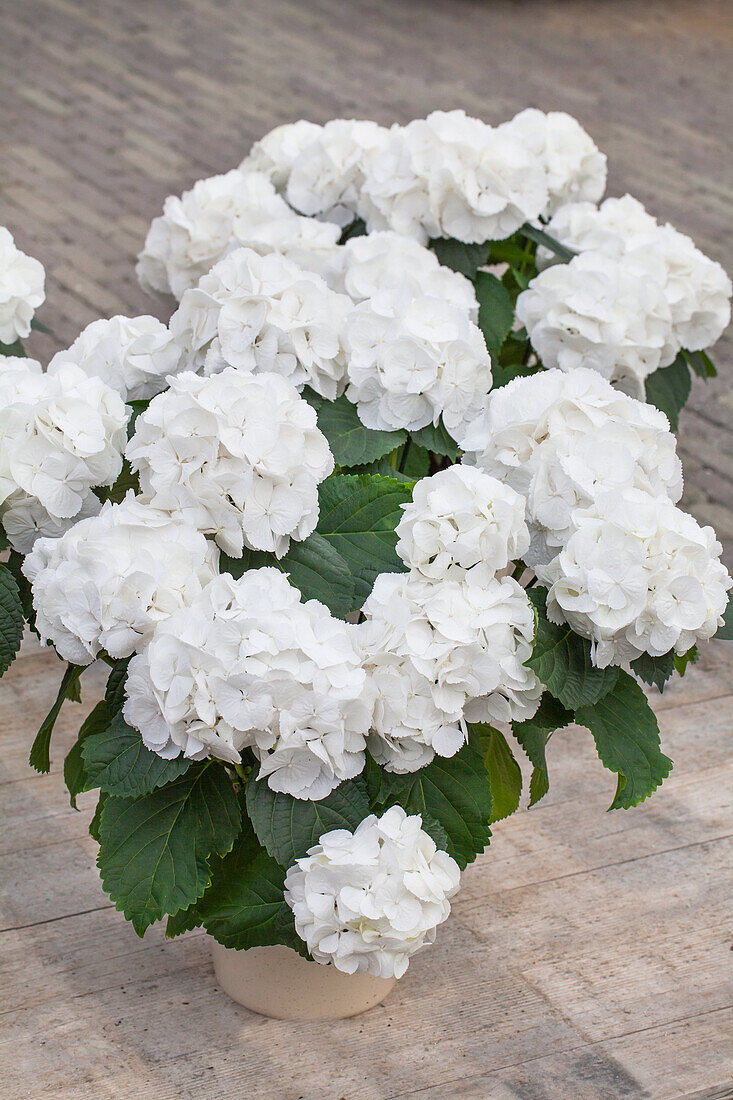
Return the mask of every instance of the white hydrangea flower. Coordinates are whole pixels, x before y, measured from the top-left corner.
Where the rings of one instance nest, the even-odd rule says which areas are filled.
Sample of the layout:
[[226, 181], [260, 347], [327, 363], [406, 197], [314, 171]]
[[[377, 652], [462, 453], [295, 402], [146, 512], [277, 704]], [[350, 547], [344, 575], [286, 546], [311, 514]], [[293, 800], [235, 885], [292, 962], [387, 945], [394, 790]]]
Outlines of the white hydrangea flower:
[[126, 454], [134, 470], [139, 470], [141, 490], [155, 507], [170, 513], [180, 513], [192, 526], [210, 535], [229, 556], [241, 557], [245, 546], [284, 555], [291, 539], [303, 540], [314, 530], [318, 517], [318, 484], [328, 476], [335, 465], [325, 437], [317, 427], [315, 412], [286, 380], [273, 374], [249, 375], [230, 367], [208, 379], [186, 372], [171, 379], [171, 388], [154, 398], [146, 411], [138, 417]]
[[721, 624], [732, 580], [720, 560], [721, 548], [711, 527], [702, 527], [669, 500], [633, 489], [622, 494], [611, 492], [602, 495], [592, 507], [575, 512], [573, 532], [552, 562], [536, 570], [539, 578], [548, 585], [548, 615], [554, 622], [567, 622], [578, 633], [593, 640], [593, 659], [598, 666], [626, 663], [646, 652], [658, 657], [672, 650], [684, 654], [694, 643], [711, 638]]
[[550, 560], [572, 532], [574, 511], [591, 505], [604, 492], [619, 493], [632, 488], [678, 501], [682, 491], [682, 472], [675, 441], [663, 412], [620, 393], [594, 371], [579, 369], [568, 374], [554, 370], [515, 380], [490, 395], [486, 412], [474, 422], [460, 442], [465, 453], [464, 462], [475, 465], [512, 487], [525, 498], [532, 549], [523, 559], [534, 567]]
[[197, 760], [210, 756], [239, 763], [243, 748], [251, 747], [260, 761], [259, 778], [266, 777], [270, 788], [305, 800], [325, 798], [341, 781], [354, 777], [363, 770], [365, 739], [372, 711], [372, 689], [363, 670], [357, 628], [333, 617], [317, 600], [300, 603], [300, 594], [277, 568], [264, 568], [246, 571], [238, 581], [222, 573], [194, 604], [159, 625], [146, 651], [132, 660], [126, 684], [125, 719], [140, 731], [145, 745], [168, 760], [182, 754]]
[[455, 465], [417, 482], [411, 503], [403, 505], [404, 513], [396, 529], [399, 540], [395, 549], [406, 565], [431, 580], [439, 581], [459, 570], [482, 568], [492, 576], [506, 567], [509, 561], [519, 558], [528, 550], [530, 540], [525, 520], [525, 501], [513, 489], [475, 467]]
[[335, 119], [326, 123], [310, 142], [304, 145], [292, 163], [286, 189], [287, 198], [292, 207], [306, 215], [324, 215], [344, 225], [363, 212], [362, 188], [365, 176], [373, 160], [388, 140], [389, 131], [375, 122], [349, 119]]
[[553, 111], [547, 113], [529, 107], [498, 128], [517, 138], [521, 144], [540, 160], [546, 173], [549, 201], [544, 214], [551, 214], [564, 203], [599, 202], [606, 188], [607, 160], [577, 120], [565, 112]]
[[35, 311], [45, 300], [45, 271], [40, 261], [25, 254], [15, 245], [14, 238], [7, 228], [0, 226], [0, 343], [13, 344], [17, 339], [27, 337], [30, 332], [32, 319]]
[[165, 325], [151, 315], [133, 318], [115, 316], [110, 319], [100, 319], [87, 326], [67, 350], [58, 352], [51, 361], [48, 369], [51, 374], [62, 363], [74, 363], [88, 376], [99, 378], [117, 391], [125, 401], [147, 400], [165, 388], [167, 375], [177, 372], [180, 350]]
[[43, 641], [51, 641], [62, 657], [76, 664], [87, 665], [104, 649], [114, 658], [125, 658], [148, 642], [156, 625], [198, 595], [217, 572], [218, 552], [202, 535], [185, 524], [136, 500], [131, 491], [120, 505], [106, 504], [98, 515], [81, 520], [59, 538], [40, 538], [22, 565], [25, 574], [32, 584], [37, 629]]
[[524, 590], [511, 578], [494, 579], [474, 572], [435, 583], [413, 572], [406, 574], [381, 574], [363, 608], [366, 620], [360, 627], [366, 664], [377, 693], [369, 747], [376, 760], [390, 771], [412, 771], [429, 762], [435, 754], [452, 757], [464, 743], [468, 701], [474, 720], [521, 720], [536, 712], [542, 689], [533, 672], [523, 664], [531, 654], [535, 617]]
[[703, 350], [716, 342], [727, 328], [731, 318], [731, 296], [733, 289], [730, 279], [721, 265], [709, 259], [696, 247], [690, 238], [680, 233], [670, 225], [658, 227], [648, 238], [626, 253], [623, 262], [641, 278], [650, 278], [658, 281], [670, 310], [675, 343], [690, 351]]
[[[592, 201], [568, 202], [557, 209], [546, 226], [547, 232], [560, 243], [577, 252], [596, 251], [619, 260], [628, 249], [636, 246], [658, 227], [656, 219], [645, 211], [644, 205], [628, 194], [619, 198], [609, 197], [598, 207]], [[537, 264], [540, 270], [558, 261], [555, 254], [540, 245], [537, 250]]]
[[367, 973], [380, 978], [402, 977], [413, 954], [424, 946], [434, 942], [437, 926], [448, 918], [451, 899], [459, 889], [460, 869], [449, 854], [439, 849], [423, 829], [420, 815], [408, 816], [400, 806], [392, 806], [379, 817], [370, 814], [353, 832], [346, 830], [331, 830], [288, 870], [285, 880], [285, 899], [293, 910], [297, 934], [305, 941], [313, 958], [323, 964], [331, 963], [339, 970], [348, 974]]
[[75, 364], [62, 363], [52, 372], [44, 373], [36, 360], [0, 357], [0, 512], [18, 490], [36, 499], [51, 517], [62, 520], [77, 516], [93, 486], [112, 485], [121, 471], [128, 412], [120, 396], [100, 379], [90, 378]]
[[103, 505], [98, 497], [90, 491], [83, 497], [80, 509], [73, 517], [62, 518], [51, 516], [38, 499], [19, 490], [8, 498], [2, 508], [2, 524], [12, 549], [23, 555], [29, 554], [38, 538], [58, 539], [78, 521], [98, 514]]
[[286, 187], [294, 161], [305, 148], [319, 137], [323, 128], [318, 124], [302, 119], [295, 122], [281, 125], [275, 128], [254, 144], [238, 168], [243, 172], [259, 172], [265, 175], [279, 192], [283, 192]]
[[386, 297], [379, 297], [357, 305], [351, 316], [347, 333], [347, 344], [349, 352], [347, 397], [357, 405], [359, 417], [367, 427], [379, 430], [416, 429], [438, 422], [441, 415], [446, 428], [454, 436], [461, 432], [464, 424], [477, 416], [492, 385], [491, 362], [482, 333], [461, 307], [435, 297], [418, 297], [405, 304], [397, 301], [389, 309]]
[[471, 243], [508, 237], [527, 221], [533, 221], [546, 209], [548, 198], [545, 171], [539, 158], [507, 131], [491, 127], [461, 111], [434, 112], [424, 120], [416, 120], [403, 127], [393, 127], [384, 149], [373, 159], [363, 186], [363, 198], [376, 212], [367, 220], [370, 228], [389, 228], [425, 243], [429, 238], [445, 236]]
[[169, 196], [165, 201], [163, 215], [153, 220], [136, 269], [140, 284], [145, 290], [173, 295], [178, 299], [233, 248], [248, 246], [264, 254], [278, 250], [318, 270], [328, 270], [339, 235], [338, 227], [318, 224], [296, 214], [276, 192], [271, 182], [262, 173], [233, 170], [225, 174], [198, 181], [191, 190], [180, 196]]
[[[630, 194], [618, 199], [610, 198], [597, 207], [590, 203], [572, 203], [560, 208], [548, 224], [547, 231], [563, 244], [579, 252], [597, 252], [620, 261], [630, 274], [645, 281], [658, 284], [669, 309], [676, 346], [692, 350], [701, 350], [716, 342], [730, 321], [731, 282], [721, 265], [709, 259], [696, 247], [691, 239], [667, 224], [662, 227]], [[538, 249], [537, 258], [540, 268], [555, 260], [545, 249]]]
[[280, 374], [300, 390], [307, 384], [331, 401], [344, 391], [347, 356], [345, 342], [347, 322], [353, 307], [348, 297], [331, 290], [319, 276], [301, 269], [280, 254], [261, 256], [249, 249], [237, 249], [220, 262], [200, 282], [198, 287], [186, 292], [170, 323], [171, 332], [182, 350], [182, 359], [188, 368], [211, 374], [229, 366], [248, 372]]
[[395, 309], [395, 303], [406, 303], [415, 298], [425, 296], [442, 299], [464, 310], [472, 322], [478, 322], [478, 305], [473, 285], [465, 276], [441, 265], [434, 252], [424, 247], [413, 239], [391, 231], [376, 231], [367, 235], [351, 238], [341, 250], [342, 256], [341, 280], [336, 288], [345, 291], [356, 303], [370, 299], [378, 313], [388, 313]]
[[583, 366], [597, 371], [607, 380], [620, 382], [641, 398], [644, 394], [644, 381], [649, 374], [673, 361], [679, 349], [668, 303], [658, 283], [633, 273], [623, 259], [617, 260], [597, 252], [587, 252], [574, 257], [570, 263], [549, 267], [534, 278], [517, 299], [516, 316], [527, 329], [532, 346], [546, 367], [571, 371]]

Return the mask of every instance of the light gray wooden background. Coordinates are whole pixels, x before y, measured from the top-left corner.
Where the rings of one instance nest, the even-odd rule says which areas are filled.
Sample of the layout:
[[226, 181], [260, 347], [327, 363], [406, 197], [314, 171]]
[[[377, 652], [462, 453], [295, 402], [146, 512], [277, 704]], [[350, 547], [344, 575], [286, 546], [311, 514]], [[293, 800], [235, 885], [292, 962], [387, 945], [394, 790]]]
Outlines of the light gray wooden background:
[[[263, 1098], [267, 1100], [373, 1100], [470, 1098], [578, 1100], [629, 1098], [720, 1100], [733, 1094], [731, 909], [733, 824], [730, 739], [733, 668], [729, 646], [719, 645], [672, 690], [654, 701], [675, 772], [663, 790], [637, 810], [605, 816], [615, 784], [594, 760], [589, 736], [579, 729], [559, 736], [550, 753], [552, 791], [545, 803], [498, 826], [492, 849], [465, 874], [464, 887], [435, 947], [416, 959], [386, 1005], [357, 1020], [325, 1025], [270, 1022], [235, 1006], [216, 988], [201, 933], [167, 944], [155, 929], [140, 942], [101, 892], [94, 866], [95, 847], [86, 834], [92, 799], [84, 795], [78, 815], [68, 808], [59, 771], [80, 719], [74, 704], [62, 712], [50, 777], [35, 776], [26, 764], [29, 741], [55, 694], [59, 662], [30, 645], [1, 688], [0, 1096], [80, 1098]], [[98, 315], [151, 310], [134, 280], [133, 259], [166, 194], [237, 163], [252, 140], [281, 120], [360, 115], [388, 123], [454, 105], [496, 122], [529, 104], [572, 111], [610, 156], [610, 194], [629, 190], [730, 267], [732, 5], [712, 0], [583, 0], [98, 0], [6, 0], [0, 11], [0, 219], [47, 268], [49, 299], [40, 314], [54, 337], [34, 336], [31, 349], [44, 359]], [[692, 406], [683, 414], [680, 444], [687, 472], [686, 503], [733, 546], [730, 342], [714, 353], [723, 377], [706, 388], [696, 381]], [[93, 670], [84, 702], [91, 706], [102, 687], [102, 674]]]

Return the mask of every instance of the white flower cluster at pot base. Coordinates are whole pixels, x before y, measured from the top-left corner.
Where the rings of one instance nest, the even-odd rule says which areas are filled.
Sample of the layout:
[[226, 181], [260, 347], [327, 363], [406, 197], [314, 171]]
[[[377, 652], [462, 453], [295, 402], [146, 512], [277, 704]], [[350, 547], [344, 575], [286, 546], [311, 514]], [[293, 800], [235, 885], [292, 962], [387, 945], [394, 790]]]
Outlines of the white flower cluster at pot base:
[[445, 852], [439, 849], [423, 829], [420, 815], [408, 816], [400, 806], [393, 806], [379, 817], [370, 814], [353, 832], [336, 829], [321, 836], [320, 841], [290, 868], [285, 879], [285, 898], [293, 911], [296, 930], [317, 963], [330, 963], [346, 974], [364, 973], [383, 978], [402, 977], [414, 952], [435, 941], [436, 929], [450, 914], [450, 900], [459, 889], [460, 873], [457, 863]]
[[12, 235], [6, 227], [0, 227], [0, 344], [13, 344], [17, 339], [27, 337], [30, 332], [32, 319], [35, 311], [45, 300], [45, 273], [42, 264], [34, 258], [28, 256], [17, 248]]
[[465, 115], [464, 111], [437, 112], [402, 127], [393, 127], [384, 149], [373, 159], [363, 185], [363, 196], [375, 211], [367, 219], [368, 228], [388, 228], [426, 243], [429, 238], [452, 237], [468, 243], [508, 237], [527, 221], [535, 220], [546, 208], [548, 201], [546, 174], [540, 159], [512, 134]]
[[607, 172], [606, 156], [599, 151], [590, 137], [575, 118], [564, 112], [543, 112], [534, 108], [529, 108], [520, 112], [510, 121], [501, 125], [499, 129], [514, 136], [539, 159], [545, 171], [549, 200], [543, 214], [550, 214], [563, 204], [583, 201], [598, 202], [605, 192]]
[[198, 181], [191, 190], [180, 196], [169, 196], [165, 201], [163, 215], [152, 222], [136, 270], [141, 287], [149, 291], [174, 295], [179, 301], [185, 290], [193, 287], [232, 247], [247, 246], [263, 253], [279, 251], [316, 270], [327, 270], [340, 234], [338, 227], [320, 223], [297, 215], [276, 191], [269, 179], [259, 172], [233, 170], [225, 174]]
[[629, 269], [622, 260], [590, 251], [574, 257], [569, 263], [552, 266], [540, 273], [518, 297], [515, 315], [526, 328], [532, 346], [546, 367], [570, 371], [583, 367], [592, 369], [643, 399], [645, 378], [656, 370], [671, 364], [680, 348], [673, 335], [670, 309], [660, 285]]
[[211, 536], [228, 555], [241, 558], [245, 546], [284, 555], [292, 538], [303, 541], [315, 528], [318, 518], [318, 484], [333, 471], [334, 462], [325, 437], [316, 426], [316, 413], [288, 382], [274, 374], [254, 376], [229, 368], [207, 379], [187, 371], [170, 380], [170, 388], [152, 400], [147, 410], [139, 416], [126, 452], [133, 469], [139, 471], [141, 491], [153, 506], [172, 514], [181, 514], [193, 527]]
[[346, 367], [345, 331], [352, 306], [351, 299], [330, 289], [321, 278], [275, 253], [262, 257], [249, 249], [237, 249], [214, 267], [195, 288], [186, 292], [170, 323], [171, 332], [182, 350], [182, 361], [186, 368], [211, 374], [228, 365], [245, 372], [265, 372], [281, 374], [300, 390], [307, 384], [331, 401], [344, 391]]
[[85, 666], [103, 650], [116, 659], [126, 657], [147, 643], [156, 624], [196, 597], [217, 573], [218, 551], [202, 535], [185, 524], [138, 502], [131, 493], [118, 505], [106, 504], [98, 515], [79, 521], [60, 538], [40, 538], [23, 563], [23, 571], [32, 584], [37, 629], [43, 641], [51, 641], [63, 659]]
[[529, 535], [525, 520], [525, 506], [523, 498], [508, 486], [474, 467], [455, 465], [419, 481], [415, 486], [412, 502], [404, 506], [404, 514], [396, 529], [398, 537], [397, 552], [406, 565], [430, 580], [439, 580], [460, 570], [480, 568], [491, 576], [505, 568], [511, 560], [523, 557], [529, 546]]
[[396, 302], [404, 303], [423, 296], [442, 299], [466, 311], [471, 321], [475, 323], [478, 318], [478, 305], [473, 284], [463, 275], [440, 264], [435, 253], [414, 240], [391, 231], [376, 231], [369, 234], [351, 238], [341, 249], [340, 280], [337, 289], [345, 291], [355, 303], [371, 299], [377, 312], [388, 314]]
[[90, 377], [98, 377], [119, 393], [125, 401], [148, 400], [167, 386], [166, 377], [179, 369], [180, 351], [165, 325], [152, 316], [129, 317], [115, 316], [109, 319], [100, 319], [87, 326], [69, 348], [56, 354], [48, 367], [51, 373], [62, 363], [73, 363]]
[[[22, 509], [31, 525], [38, 523], [41, 529], [75, 517], [88, 506], [90, 489], [113, 484], [121, 471], [128, 412], [119, 395], [99, 379], [89, 377], [74, 364], [60, 363], [45, 374], [38, 362], [29, 359], [0, 357], [0, 519], [7, 509]], [[27, 523], [21, 520], [23, 545], [30, 532]], [[30, 502], [37, 501], [42, 512]]]
[[719, 560], [721, 549], [711, 528], [701, 528], [675, 505], [682, 492], [681, 466], [666, 417], [656, 409], [618, 392], [593, 371], [580, 369], [567, 375], [555, 370], [514, 381], [491, 396], [487, 409], [462, 440], [466, 462], [471, 462], [512, 486], [525, 497], [531, 546], [524, 559], [550, 589], [548, 612], [555, 621], [568, 621], [575, 631], [593, 641], [592, 653], [597, 665], [622, 664], [645, 652], [658, 656], [671, 649], [684, 653], [697, 640], [709, 638], [719, 626], [731, 580]]
[[[707, 258], [690, 239], [668, 224], [660, 226], [638, 201], [627, 195], [608, 199], [598, 207], [589, 202], [573, 203], [558, 208], [546, 230], [564, 245], [587, 256], [583, 265], [576, 259], [569, 265], [576, 273], [564, 277], [542, 272], [518, 301], [518, 316], [528, 311], [536, 327], [544, 307], [547, 327], [574, 329], [572, 341], [579, 350], [583, 337], [595, 345], [595, 337], [587, 322], [581, 327], [572, 315], [587, 279], [586, 271], [606, 271], [608, 279], [622, 280], [629, 289], [629, 303], [633, 286], [645, 285], [637, 310], [629, 309], [638, 327], [640, 314], [646, 317], [647, 332], [657, 331], [660, 318], [658, 301], [663, 301], [666, 315], [665, 343], [667, 348], [658, 365], [665, 366], [680, 348], [693, 351], [706, 349], [720, 337], [731, 319], [731, 282], [721, 265]], [[532, 335], [533, 344], [547, 366], [564, 366], [555, 359], [541, 325], [539, 334], [547, 350], [543, 350]], [[537, 251], [538, 266], [545, 267], [556, 259], [543, 249]], [[586, 365], [595, 365], [593, 347]], [[568, 304], [568, 317], [562, 315], [563, 302]], [[522, 304], [527, 297], [533, 300], [533, 306]]]
[[221, 573], [195, 603], [159, 626], [146, 650], [132, 661], [126, 683], [125, 719], [140, 731], [145, 745], [168, 760], [182, 754], [197, 760], [211, 756], [234, 763], [240, 762], [242, 748], [251, 747], [261, 762], [259, 774], [271, 788], [304, 799], [323, 799], [342, 781], [354, 777], [363, 770], [365, 739], [372, 711], [372, 689], [363, 670], [357, 628], [335, 618], [317, 601], [300, 602], [300, 594], [277, 568], [264, 568], [245, 572], [239, 581]]

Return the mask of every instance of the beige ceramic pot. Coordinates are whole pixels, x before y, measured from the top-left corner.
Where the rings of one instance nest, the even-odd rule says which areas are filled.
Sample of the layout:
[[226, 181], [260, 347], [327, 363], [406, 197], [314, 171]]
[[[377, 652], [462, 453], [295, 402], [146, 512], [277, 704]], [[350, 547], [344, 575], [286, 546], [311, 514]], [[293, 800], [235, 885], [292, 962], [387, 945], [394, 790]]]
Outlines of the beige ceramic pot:
[[215, 972], [219, 985], [234, 1000], [248, 1009], [272, 1018], [291, 1020], [339, 1019], [357, 1015], [382, 1002], [394, 986], [396, 979], [384, 979], [363, 975], [346, 975], [335, 968], [306, 960], [289, 948], [282, 946], [258, 947], [240, 951], [226, 948], [213, 941], [212, 952]]

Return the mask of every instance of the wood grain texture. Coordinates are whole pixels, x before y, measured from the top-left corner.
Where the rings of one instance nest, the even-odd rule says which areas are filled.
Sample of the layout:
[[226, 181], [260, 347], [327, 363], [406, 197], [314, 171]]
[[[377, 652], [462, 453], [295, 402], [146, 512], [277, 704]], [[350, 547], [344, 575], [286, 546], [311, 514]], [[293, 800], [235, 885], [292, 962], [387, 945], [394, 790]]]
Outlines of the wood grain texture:
[[[215, 985], [206, 936], [199, 930], [167, 944], [156, 927], [140, 941], [102, 892], [94, 864], [96, 848], [86, 832], [95, 796], [82, 794], [78, 814], [69, 808], [60, 773], [63, 756], [74, 739], [82, 707], [66, 703], [53, 739], [51, 776], [33, 776], [25, 761], [31, 734], [52, 700], [61, 665], [30, 642], [3, 682], [0, 708], [5, 750], [0, 761], [0, 989], [0, 1097], [210, 1098], [251, 1096], [268, 1100], [375, 1100], [467, 1098], [590, 1100], [624, 1097], [668, 1100], [689, 1095], [722, 1099], [733, 1074], [730, 906], [733, 877], [733, 770], [729, 749], [733, 676], [733, 647], [722, 642], [662, 696], [650, 693], [675, 770], [660, 792], [635, 810], [605, 815], [616, 783], [596, 760], [588, 731], [572, 728], [553, 738], [548, 755], [552, 783], [547, 800], [497, 825], [490, 850], [465, 872], [453, 913], [432, 949], [415, 958], [386, 1004], [355, 1020], [321, 1024], [268, 1021], [234, 1005]], [[106, 670], [95, 666], [83, 676], [84, 712], [101, 696]]]
[[[0, 1097], [121, 1100], [255, 1097], [259, 1100], [610, 1100], [726, 1100], [733, 1095], [733, 997], [730, 913], [733, 888], [733, 772], [730, 749], [733, 660], [730, 646], [716, 646], [663, 697], [652, 697], [676, 771], [652, 800], [633, 810], [605, 815], [616, 783], [595, 761], [591, 736], [576, 728], [554, 738], [548, 755], [552, 787], [548, 800], [497, 825], [491, 850], [472, 867], [434, 948], [417, 957], [385, 1005], [358, 1019], [324, 1025], [267, 1021], [233, 1005], [215, 986], [205, 936], [198, 931], [166, 944], [157, 928], [140, 941], [101, 891], [87, 828], [94, 798], [82, 795], [78, 814], [68, 804], [59, 769], [81, 719], [102, 692], [104, 669], [84, 674], [84, 707], [65, 705], [52, 746], [52, 775], [38, 777], [26, 765], [31, 737], [54, 697], [61, 665], [30, 643], [0, 687], [0, 990]], [[99, 314], [158, 312], [134, 281], [133, 260], [166, 195], [237, 164], [253, 139], [277, 123], [299, 117], [366, 116], [389, 124], [455, 105], [495, 122], [528, 105], [571, 110], [610, 156], [609, 194], [632, 193], [730, 267], [732, 7], [723, 0], [618, 0], [612, 3], [562, 0], [308, 0], [8, 0], [2, 7], [0, 219], [48, 270], [48, 301], [39, 314], [54, 336], [33, 335], [29, 349], [44, 360]], [[733, 547], [732, 348], [728, 337], [714, 353], [722, 376], [709, 387], [696, 380], [680, 433], [688, 507]]]

